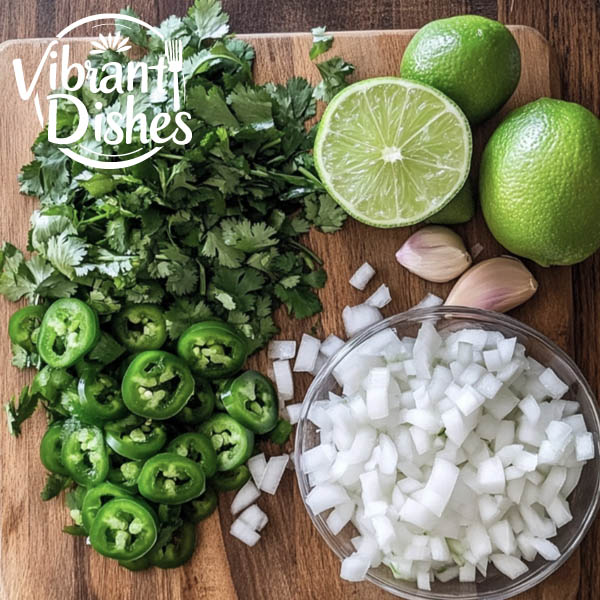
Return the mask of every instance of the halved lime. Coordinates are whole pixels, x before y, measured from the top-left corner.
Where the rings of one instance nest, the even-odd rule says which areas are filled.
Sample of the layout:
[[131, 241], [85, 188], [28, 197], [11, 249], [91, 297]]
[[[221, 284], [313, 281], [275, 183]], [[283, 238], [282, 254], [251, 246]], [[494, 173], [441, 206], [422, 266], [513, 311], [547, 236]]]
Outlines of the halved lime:
[[438, 211], [453, 198], [463, 185], [469, 172], [472, 146], [471, 132], [467, 119], [457, 105], [442, 93], [426, 85], [395, 77], [385, 77], [364, 80], [347, 87], [332, 100], [322, 117], [315, 143], [315, 163], [321, 179], [331, 196], [353, 217], [367, 224], [379, 227], [405, 226], [422, 221]]

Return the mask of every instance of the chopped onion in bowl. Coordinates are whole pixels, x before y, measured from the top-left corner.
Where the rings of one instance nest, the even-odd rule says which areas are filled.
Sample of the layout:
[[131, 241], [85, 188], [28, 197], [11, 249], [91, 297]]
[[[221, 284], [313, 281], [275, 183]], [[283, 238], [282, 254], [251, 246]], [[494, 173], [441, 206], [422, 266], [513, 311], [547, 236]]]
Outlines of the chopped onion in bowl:
[[575, 402], [562, 398], [570, 388], [553, 371], [528, 356], [516, 338], [506, 338], [500, 332], [474, 329], [438, 333], [432, 322], [424, 322], [415, 338], [399, 338], [394, 328], [383, 329], [346, 355], [335, 367], [332, 374], [343, 391], [313, 403], [307, 417], [319, 428], [320, 443], [302, 454], [302, 467], [311, 488], [305, 500], [313, 515], [328, 511], [327, 525], [335, 536], [350, 524], [359, 532], [352, 542], [357, 551], [342, 562], [342, 577], [354, 582], [364, 579], [369, 569], [383, 563], [399, 578], [414, 581], [420, 589], [430, 589], [432, 580], [472, 582], [494, 568], [511, 579], [521, 576], [536, 557], [555, 561], [561, 554], [552, 540], [559, 528], [572, 520], [568, 497], [578, 483], [584, 463], [594, 457], [595, 443]]

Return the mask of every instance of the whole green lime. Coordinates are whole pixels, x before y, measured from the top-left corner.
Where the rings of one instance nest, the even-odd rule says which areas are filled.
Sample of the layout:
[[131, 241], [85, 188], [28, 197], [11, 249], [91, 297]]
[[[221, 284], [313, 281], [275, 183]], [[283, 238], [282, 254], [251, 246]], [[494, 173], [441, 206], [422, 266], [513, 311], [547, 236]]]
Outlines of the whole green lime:
[[496, 21], [475, 15], [464, 15], [430, 22], [418, 31], [407, 46], [401, 64], [401, 76], [428, 84], [442, 91], [459, 105], [471, 123], [477, 124], [495, 114], [505, 103], [513, 93], [519, 81], [521, 68], [520, 52], [514, 37], [504, 25]]
[[480, 201], [485, 219], [492, 234], [510, 252], [531, 259], [544, 266], [553, 264], [568, 265], [582, 261], [600, 247], [600, 120], [587, 109], [577, 104], [549, 98], [542, 98], [512, 111], [495, 131], [486, 145], [482, 158], [480, 173]]

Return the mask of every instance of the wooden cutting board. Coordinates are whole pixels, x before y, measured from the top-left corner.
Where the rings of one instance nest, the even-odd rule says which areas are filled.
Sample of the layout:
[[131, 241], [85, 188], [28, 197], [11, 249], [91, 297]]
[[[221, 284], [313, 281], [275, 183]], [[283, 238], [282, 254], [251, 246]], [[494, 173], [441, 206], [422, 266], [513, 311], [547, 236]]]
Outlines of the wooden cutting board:
[[[359, 598], [369, 600], [387, 595], [370, 584], [351, 584], [338, 579], [339, 562], [318, 535], [304, 510], [293, 472], [287, 473], [276, 496], [263, 495], [258, 502], [271, 518], [259, 544], [251, 550], [227, 534], [232, 520], [229, 510], [232, 494], [221, 496], [220, 512], [199, 526], [199, 546], [191, 563], [172, 572], [157, 570], [134, 574], [97, 555], [83, 541], [61, 533], [62, 527], [70, 521], [62, 499], [44, 503], [38, 497], [46, 476], [38, 458], [39, 442], [44, 430], [44, 417], [41, 411], [26, 426], [19, 440], [9, 436], [3, 416], [0, 426], [0, 595], [3, 600], [127, 600], [139, 599], [184, 600], [196, 599], [287, 600]], [[389, 283], [394, 300], [385, 310], [386, 316], [408, 309], [430, 291], [445, 296], [451, 285], [429, 284], [411, 275], [396, 264], [394, 254], [412, 229], [376, 230], [349, 220], [343, 231], [335, 235], [311, 234], [306, 243], [324, 259], [330, 280], [321, 295], [325, 309], [321, 316], [308, 322], [291, 321], [282, 311], [278, 317], [282, 339], [297, 338], [315, 324], [318, 335], [342, 334], [341, 309], [347, 304], [361, 303], [381, 282]], [[4, 43], [0, 48], [0, 210], [0, 240], [8, 240], [23, 248], [35, 200], [20, 196], [16, 179], [20, 166], [30, 160], [29, 149], [39, 129], [32, 103], [23, 103], [17, 95], [12, 63], [15, 57], [23, 58], [26, 73], [33, 73], [49, 40], [23, 40]], [[560, 88], [553, 54], [546, 40], [536, 30], [518, 26], [511, 28], [522, 50], [523, 66], [520, 85], [502, 114], [475, 131], [474, 174], [483, 144], [501, 117], [511, 108], [543, 96], [559, 96]], [[570, 268], [543, 269], [532, 265], [541, 287], [536, 297], [512, 314], [549, 336], [567, 351], [572, 350], [571, 309], [572, 296]], [[398, 73], [401, 56], [414, 31], [374, 31], [338, 33], [333, 50], [357, 66], [355, 79]], [[318, 73], [307, 57], [311, 41], [308, 34], [245, 35], [258, 51], [255, 69], [257, 80], [283, 82], [294, 74], [315, 80]], [[575, 599], [581, 571], [578, 553], [562, 569], [543, 585], [521, 597], [529, 599]], [[16, 307], [2, 299], [0, 303], [0, 363], [5, 369], [0, 385], [3, 403], [32, 377], [10, 366], [10, 349], [5, 331], [9, 317]], [[502, 253], [480, 216], [459, 229], [469, 248], [478, 243], [484, 247], [480, 260]], [[377, 275], [363, 294], [349, 286], [348, 278], [366, 259], [377, 269]], [[296, 401], [301, 401], [310, 378], [296, 377]], [[81, 59], [91, 47], [83, 40], [76, 43], [76, 53]], [[265, 354], [252, 358], [252, 364], [266, 371]]]

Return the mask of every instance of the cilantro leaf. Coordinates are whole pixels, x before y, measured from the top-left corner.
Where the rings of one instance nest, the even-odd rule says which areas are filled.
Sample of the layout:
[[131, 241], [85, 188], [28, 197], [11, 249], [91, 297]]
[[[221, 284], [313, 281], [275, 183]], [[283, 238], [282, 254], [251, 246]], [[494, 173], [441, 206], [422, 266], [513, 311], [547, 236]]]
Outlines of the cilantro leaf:
[[24, 386], [21, 391], [18, 401], [14, 395], [5, 406], [7, 417], [9, 432], [17, 438], [21, 432], [21, 427], [24, 422], [33, 415], [38, 403], [38, 398], [36, 394], [30, 394], [29, 386]]
[[46, 477], [46, 482], [44, 488], [40, 493], [41, 501], [47, 501], [52, 499], [61, 494], [59, 493], [71, 484], [71, 480], [68, 476], [52, 473], [48, 473]]
[[247, 219], [231, 219], [223, 219], [220, 224], [223, 241], [226, 245], [248, 253], [257, 251], [272, 246], [277, 245], [278, 241], [275, 237], [278, 232], [264, 222], [252, 223]]
[[277, 297], [284, 303], [287, 308], [289, 313], [294, 315], [297, 319], [303, 319], [314, 315], [322, 310], [322, 305], [318, 297], [306, 286], [298, 286], [292, 289], [287, 289], [278, 283], [274, 290]]
[[[145, 49], [148, 45], [148, 30], [139, 24], [128, 20], [120, 19], [115, 19], [116, 31], [124, 37], [128, 37], [133, 43]], [[139, 18], [139, 17], [132, 8], [128, 7], [121, 10], [121, 14], [133, 17]]]
[[[240, 267], [244, 259], [244, 252], [231, 247], [226, 244], [223, 238], [223, 234], [219, 229], [208, 231], [204, 245], [202, 249], [202, 254], [207, 257], [213, 258], [217, 258], [219, 263], [224, 267], [235, 268]], [[0, 284], [1, 286], [1, 277]]]
[[343, 225], [347, 217], [347, 213], [327, 194], [310, 194], [304, 198], [304, 213], [307, 220], [310, 224], [318, 228], [325, 233], [332, 233], [339, 230]]
[[311, 60], [315, 60], [319, 56], [331, 48], [333, 41], [333, 36], [326, 33], [326, 27], [316, 27], [311, 30], [313, 37], [313, 44], [309, 52], [309, 56]]
[[229, 18], [227, 14], [222, 12], [221, 2], [217, 0], [195, 0], [194, 5], [188, 9], [188, 16], [184, 20], [185, 24], [190, 28], [194, 35], [201, 41], [208, 39], [216, 39], [221, 38], [229, 32]]
[[354, 72], [355, 68], [352, 64], [345, 62], [341, 57], [334, 57], [316, 65], [323, 80], [317, 86], [314, 91], [315, 98], [328, 102], [340, 91], [348, 85], [346, 78]]
[[211, 87], [207, 92], [203, 86], [199, 85], [191, 89], [187, 97], [186, 106], [198, 117], [213, 126], [222, 125], [229, 127], [238, 127], [239, 123], [227, 106], [222, 90], [218, 86]]

